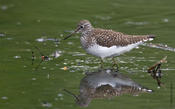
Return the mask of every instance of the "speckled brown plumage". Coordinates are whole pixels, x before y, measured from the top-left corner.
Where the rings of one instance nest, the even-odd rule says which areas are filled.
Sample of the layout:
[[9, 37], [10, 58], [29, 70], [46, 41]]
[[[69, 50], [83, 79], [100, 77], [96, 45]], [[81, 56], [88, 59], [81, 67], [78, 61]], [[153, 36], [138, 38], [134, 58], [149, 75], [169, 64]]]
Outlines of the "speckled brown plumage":
[[151, 35], [126, 35], [120, 32], [116, 32], [112, 30], [107, 30], [97, 28], [93, 29], [91, 34], [89, 34], [88, 38], [89, 36], [88, 40], [87, 38], [88, 42], [92, 41], [93, 38], [96, 42], [98, 44], [105, 47], [118, 46], [128, 46], [126, 45], [137, 43], [137, 42], [149, 40], [150, 36], [152, 38], [155, 36]]

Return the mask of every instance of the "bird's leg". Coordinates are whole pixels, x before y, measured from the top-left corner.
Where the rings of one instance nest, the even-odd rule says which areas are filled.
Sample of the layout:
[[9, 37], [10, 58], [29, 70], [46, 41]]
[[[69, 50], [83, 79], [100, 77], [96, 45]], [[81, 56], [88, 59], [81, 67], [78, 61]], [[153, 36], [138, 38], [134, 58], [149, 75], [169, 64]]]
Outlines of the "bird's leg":
[[35, 58], [34, 53], [32, 50], [32, 66]]
[[101, 57], [100, 61], [101, 59], [101, 66], [100, 66], [102, 70], [104, 67], [103, 59]]
[[119, 70], [119, 67], [117, 63], [117, 62], [114, 57], [112, 58], [113, 62], [113, 66], [112, 66], [115, 71], [115, 66], [116, 68], [116, 72], [120, 71]]

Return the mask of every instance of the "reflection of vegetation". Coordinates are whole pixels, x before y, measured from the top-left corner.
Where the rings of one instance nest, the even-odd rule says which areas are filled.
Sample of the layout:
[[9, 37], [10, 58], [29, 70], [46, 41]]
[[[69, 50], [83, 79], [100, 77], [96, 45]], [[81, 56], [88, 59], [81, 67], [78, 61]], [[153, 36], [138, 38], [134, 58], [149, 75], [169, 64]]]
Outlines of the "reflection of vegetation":
[[[99, 62], [98, 58], [89, 55], [80, 47], [79, 36], [75, 35], [69, 41], [62, 41], [63, 37], [70, 33], [63, 32], [66, 31], [71, 31], [80, 20], [85, 19], [89, 20], [97, 27], [119, 31], [128, 34], [154, 34], [158, 37], [151, 43], [162, 43], [175, 48], [174, 37], [175, 16], [174, 12], [175, 8], [175, 0], [94, 0], [0, 0], [0, 71], [0, 108], [5, 109], [43, 109], [42, 104], [49, 104], [50, 108], [57, 109], [78, 109], [70, 96], [58, 96], [58, 94], [62, 94], [62, 88], [77, 92], [77, 87], [81, 78], [83, 77], [82, 73], [84, 69], [89, 70], [97, 69]], [[140, 49], [136, 49], [126, 54], [122, 55], [118, 58], [121, 72], [125, 73], [136, 81], [156, 91], [152, 94], [141, 94], [137, 97], [132, 97], [127, 95], [119, 96], [110, 101], [106, 100], [94, 100], [87, 109], [105, 109], [109, 108], [132, 109], [164, 109], [169, 107], [169, 87], [167, 85], [171, 79], [173, 84], [175, 75], [174, 70], [175, 66], [174, 61], [174, 52], [145, 47], [140, 47]], [[148, 67], [159, 60], [162, 56], [168, 56], [168, 63], [161, 67], [165, 72], [162, 80], [167, 87], [158, 89], [152, 78], [145, 73]], [[37, 71], [31, 70], [36, 67], [31, 65], [31, 53], [33, 45], [42, 48], [43, 53], [50, 54], [57, 50], [62, 51], [61, 56], [51, 61], [42, 63], [40, 67]], [[42, 37], [46, 38], [56, 38], [61, 40], [57, 48], [53, 41], [38, 42], [35, 40]], [[36, 64], [40, 62], [40, 55], [35, 53], [36, 57], [35, 62]], [[107, 60], [104, 66], [108, 66], [111, 67], [111, 60]], [[61, 70], [66, 66], [69, 70]], [[77, 63], [76, 60], [82, 60]]]

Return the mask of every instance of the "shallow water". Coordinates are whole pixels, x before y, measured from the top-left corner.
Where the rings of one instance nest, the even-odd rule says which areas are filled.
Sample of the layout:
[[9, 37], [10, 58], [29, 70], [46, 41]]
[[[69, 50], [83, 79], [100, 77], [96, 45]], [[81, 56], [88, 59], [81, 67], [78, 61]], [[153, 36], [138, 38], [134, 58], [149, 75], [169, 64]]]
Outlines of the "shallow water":
[[[170, 0], [163, 1], [163, 0], [150, 1], [146, 0], [136, 0], [131, 2], [130, 0], [89, 0], [83, 1], [79, 0], [73, 1], [67, 0], [61, 1], [63, 0], [32, 0], [26, 1], [20, 0], [16, 1], [10, 0], [6, 1], [0, 0], [0, 58], [1, 56], [0, 65], [0, 108], [5, 109], [43, 109], [47, 108], [52, 109], [70, 109], [81, 108], [76, 105], [73, 98], [61, 90], [65, 88], [77, 94], [78, 94], [80, 80], [84, 77], [86, 72], [90, 72], [99, 69], [100, 63], [100, 59], [87, 54], [81, 47], [78, 34], [73, 36], [66, 41], [62, 40], [66, 35], [71, 33], [76, 27], [77, 22], [82, 19], [89, 19], [95, 27], [110, 29], [128, 34], [155, 34], [156, 38], [154, 41], [150, 42], [146, 46], [142, 46], [118, 57], [116, 59], [120, 67], [120, 71], [142, 85], [154, 90], [154, 93], [150, 94], [141, 94], [138, 96], [125, 95], [112, 98], [114, 99], [97, 99], [93, 100], [87, 109], [104, 109], [108, 108], [125, 109], [160, 109], [175, 108], [174, 95], [173, 98], [172, 106], [170, 106], [170, 82], [172, 81], [174, 87], [174, 80], [175, 75], [174, 71], [175, 67], [175, 59], [174, 50], [175, 46], [174, 39], [175, 32], [174, 30], [175, 26], [174, 1]], [[163, 76], [161, 80], [164, 84], [164, 87], [158, 88], [155, 80], [147, 73], [147, 68], [166, 56], [168, 63], [162, 64], [162, 70]], [[34, 49], [34, 45], [38, 47], [44, 55], [49, 56], [51, 60], [42, 62], [38, 70], [34, 70], [41, 60], [41, 55], [38, 50]], [[104, 61], [105, 68], [111, 68], [112, 62], [110, 58], [109, 58]], [[34, 53], [34, 63], [32, 66], [32, 50]], [[173, 95], [175, 92], [174, 88], [173, 89]]]

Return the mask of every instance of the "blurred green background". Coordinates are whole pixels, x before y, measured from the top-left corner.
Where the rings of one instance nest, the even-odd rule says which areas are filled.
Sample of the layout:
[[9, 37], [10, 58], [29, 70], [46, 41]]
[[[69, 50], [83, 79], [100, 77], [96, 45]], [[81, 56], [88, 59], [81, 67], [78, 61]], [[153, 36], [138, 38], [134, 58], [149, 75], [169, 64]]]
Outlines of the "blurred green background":
[[[81, 47], [78, 34], [65, 41], [61, 40], [72, 31], [80, 20], [85, 19], [90, 20], [94, 26], [107, 29], [111, 29], [122, 32], [126, 34], [155, 34], [157, 38], [151, 43], [158, 43], [165, 44], [172, 47], [175, 47], [175, 30], [175, 1], [171, 0], [0, 0], [0, 109], [43, 109], [47, 108], [52, 109], [77, 109], [81, 108], [74, 103], [74, 99], [69, 95], [62, 91], [63, 87], [77, 94], [79, 93], [79, 85], [80, 81], [84, 76], [84, 72], [88, 70], [92, 71], [98, 68], [100, 60], [97, 58], [87, 54]], [[87, 109], [105, 109], [109, 108], [114, 109], [163, 109], [174, 108], [175, 104], [170, 108], [170, 80], [174, 84], [175, 57], [174, 52], [141, 46], [139, 49], [135, 49], [130, 52], [120, 56], [117, 58], [119, 62], [121, 71], [123, 73], [144, 86], [153, 89], [155, 93], [149, 94], [140, 94], [139, 96], [125, 95], [109, 100], [107, 99], [97, 99], [93, 100]], [[148, 67], [167, 55], [168, 57], [168, 63], [162, 66], [163, 74], [162, 82], [164, 83], [164, 87], [159, 88], [158, 90], [156, 82], [145, 72]], [[56, 50], [58, 50], [61, 56], [53, 60], [41, 63], [41, 65], [36, 72], [34, 69], [40, 62], [40, 54], [33, 46], [38, 46], [44, 54], [49, 55]], [[55, 41], [49, 41], [39, 42], [35, 40], [39, 38], [48, 39], [46, 38], [58, 39], [60, 42], [58, 46], [55, 45]], [[107, 58], [105, 66], [110, 68], [111, 64], [111, 60]], [[31, 65], [32, 61], [32, 50], [36, 58], [34, 61], [34, 65]], [[67, 67], [69, 70], [63, 70], [63, 67]], [[173, 88], [173, 95], [175, 91]]]

